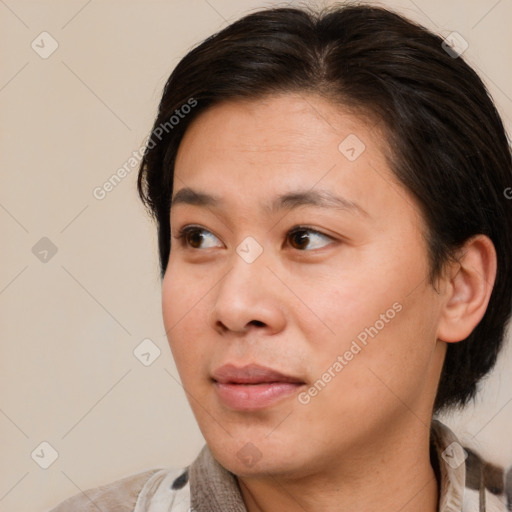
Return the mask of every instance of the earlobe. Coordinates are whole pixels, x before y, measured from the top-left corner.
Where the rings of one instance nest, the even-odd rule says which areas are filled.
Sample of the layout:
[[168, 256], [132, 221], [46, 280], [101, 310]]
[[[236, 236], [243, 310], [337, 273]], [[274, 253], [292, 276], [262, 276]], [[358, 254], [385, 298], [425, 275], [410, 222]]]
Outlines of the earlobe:
[[468, 240], [460, 250], [460, 255], [455, 263], [451, 264], [446, 274], [445, 298], [438, 328], [438, 339], [449, 343], [461, 341], [468, 337], [483, 317], [487, 308], [496, 277], [497, 261], [496, 251], [491, 240], [486, 235], [476, 235]]

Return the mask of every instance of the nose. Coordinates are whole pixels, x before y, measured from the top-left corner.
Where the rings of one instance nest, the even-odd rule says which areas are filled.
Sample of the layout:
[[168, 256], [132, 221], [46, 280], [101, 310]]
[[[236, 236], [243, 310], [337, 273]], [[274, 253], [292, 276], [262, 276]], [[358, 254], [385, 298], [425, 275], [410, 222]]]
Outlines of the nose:
[[286, 322], [283, 297], [279, 294], [279, 282], [267, 267], [262, 256], [252, 263], [247, 263], [235, 253], [232, 267], [216, 288], [216, 293], [209, 316], [209, 324], [220, 334], [234, 333], [243, 334], [253, 330], [257, 330], [265, 334], [275, 334], [280, 332], [284, 329]]

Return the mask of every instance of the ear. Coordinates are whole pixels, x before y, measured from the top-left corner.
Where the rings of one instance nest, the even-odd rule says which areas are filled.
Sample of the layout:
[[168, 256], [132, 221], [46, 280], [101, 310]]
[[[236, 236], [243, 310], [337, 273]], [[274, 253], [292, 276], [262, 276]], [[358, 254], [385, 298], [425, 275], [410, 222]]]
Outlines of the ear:
[[442, 294], [444, 298], [438, 330], [438, 339], [449, 343], [461, 341], [468, 337], [484, 316], [489, 301], [496, 277], [497, 259], [495, 248], [491, 240], [486, 235], [476, 235], [468, 240], [460, 250], [459, 256], [455, 263], [449, 263], [443, 278]]

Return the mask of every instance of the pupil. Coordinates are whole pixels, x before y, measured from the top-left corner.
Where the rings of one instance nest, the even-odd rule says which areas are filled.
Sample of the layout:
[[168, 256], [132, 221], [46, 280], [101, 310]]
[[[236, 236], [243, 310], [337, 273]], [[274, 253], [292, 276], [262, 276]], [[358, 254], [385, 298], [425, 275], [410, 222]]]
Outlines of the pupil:
[[308, 242], [308, 235], [303, 231], [299, 232], [294, 235], [294, 239], [296, 243], [296, 246], [302, 248], [306, 246]]
[[192, 246], [196, 248], [199, 246], [200, 246], [202, 239], [202, 234], [198, 232], [193, 232], [189, 234], [189, 242]]

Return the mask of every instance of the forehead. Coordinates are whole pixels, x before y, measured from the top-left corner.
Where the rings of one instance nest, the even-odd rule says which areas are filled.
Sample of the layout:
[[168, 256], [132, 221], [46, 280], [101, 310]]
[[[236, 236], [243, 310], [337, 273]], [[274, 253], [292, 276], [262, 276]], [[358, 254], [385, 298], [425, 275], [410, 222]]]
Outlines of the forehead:
[[[226, 101], [209, 108], [198, 116], [187, 129], [178, 154], [179, 159], [190, 138], [201, 138], [206, 150], [215, 146], [217, 157], [221, 151], [242, 151], [247, 153], [247, 158], [254, 156], [271, 159], [283, 159], [288, 162], [302, 161], [309, 156], [328, 148], [340, 151], [339, 144], [350, 135], [350, 141], [355, 142], [357, 153], [363, 149], [362, 142], [378, 147], [384, 153], [388, 148], [386, 138], [375, 120], [356, 114], [317, 95], [289, 93], [255, 99]], [[354, 157], [347, 152], [346, 157]], [[345, 149], [350, 149], [350, 142]]]
[[387, 151], [387, 141], [378, 128], [378, 124], [353, 115], [343, 108], [315, 95], [297, 94], [283, 94], [259, 99], [229, 101], [218, 104], [201, 113], [188, 127], [178, 150], [175, 169], [178, 174], [186, 170], [188, 177], [207, 169], [215, 170], [215, 175], [239, 165], [237, 177], [248, 176], [248, 168], [257, 168], [261, 176], [266, 173], [284, 172], [291, 169], [302, 169], [306, 167], [314, 174], [325, 171], [324, 167], [328, 161], [333, 165], [346, 170], [357, 167], [357, 160], [368, 161], [368, 156], [378, 157], [380, 167], [387, 166], [384, 155]]
[[187, 129], [179, 148], [175, 165], [174, 198], [184, 187], [219, 198], [225, 197], [244, 206], [256, 200], [269, 204], [272, 199], [292, 192], [322, 189], [342, 197], [348, 202], [356, 203], [364, 210], [389, 208], [389, 204], [414, 207], [414, 199], [398, 181], [388, 164], [386, 139], [376, 124], [316, 95], [285, 94], [256, 100], [239, 100], [220, 103], [200, 114]]

